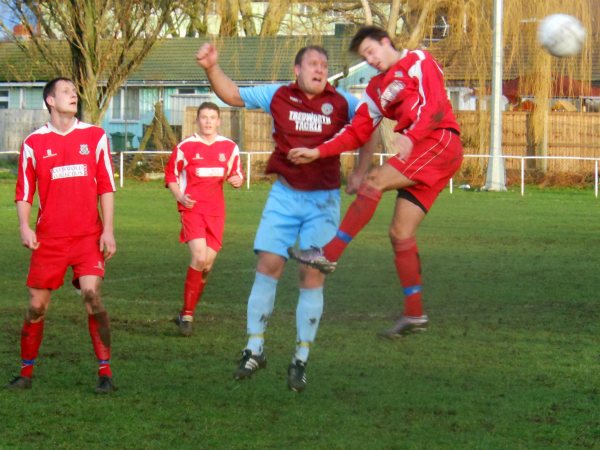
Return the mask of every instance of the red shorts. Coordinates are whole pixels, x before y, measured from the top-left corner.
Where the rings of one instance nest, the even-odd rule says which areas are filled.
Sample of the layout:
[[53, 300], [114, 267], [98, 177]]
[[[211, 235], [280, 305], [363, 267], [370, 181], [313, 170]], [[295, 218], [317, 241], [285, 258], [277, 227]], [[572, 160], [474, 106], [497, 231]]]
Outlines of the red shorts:
[[407, 161], [402, 161], [397, 154], [385, 162], [390, 165], [408, 178], [416, 182], [418, 184], [402, 189], [418, 200], [426, 211], [430, 209], [439, 194], [449, 182], [456, 171], [460, 168], [463, 157], [463, 148], [458, 135], [446, 129], [439, 129], [415, 145]]
[[73, 273], [72, 284], [79, 289], [78, 279], [82, 276], [89, 275], [104, 277], [105, 270], [103, 253], [99, 249], [99, 234], [85, 236], [62, 238], [39, 238], [40, 246], [32, 254], [27, 282], [27, 286], [32, 288], [57, 290], [63, 284], [65, 274], [68, 267], [72, 267]]
[[224, 230], [225, 216], [210, 216], [196, 213], [184, 212], [180, 212], [182, 227], [180, 235], [180, 242], [184, 243], [194, 239], [205, 238], [207, 243], [207, 246], [217, 252], [222, 248], [222, 239]]

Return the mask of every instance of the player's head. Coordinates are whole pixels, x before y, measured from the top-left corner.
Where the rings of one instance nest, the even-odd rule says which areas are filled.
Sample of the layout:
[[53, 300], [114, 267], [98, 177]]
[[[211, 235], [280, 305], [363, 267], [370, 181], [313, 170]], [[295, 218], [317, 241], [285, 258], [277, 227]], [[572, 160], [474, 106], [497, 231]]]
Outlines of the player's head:
[[77, 90], [74, 83], [71, 79], [64, 77], [57, 77], [46, 84], [43, 90], [43, 99], [48, 110], [51, 114], [53, 109], [58, 112], [63, 113], [77, 113], [77, 103], [78, 101]]
[[328, 69], [328, 56], [327, 52], [323, 47], [312, 45], [300, 49], [296, 55], [294, 66], [294, 70], [298, 85], [303, 92], [310, 98], [323, 92], [327, 83]]
[[354, 36], [350, 44], [350, 50], [359, 55], [370, 65], [380, 71], [385, 71], [397, 61], [398, 57], [398, 53], [388, 33], [384, 30], [375, 26], [366, 26], [359, 29]]
[[198, 107], [196, 121], [200, 136], [212, 138], [217, 135], [220, 124], [220, 109], [215, 103], [209, 102], [204, 102]]

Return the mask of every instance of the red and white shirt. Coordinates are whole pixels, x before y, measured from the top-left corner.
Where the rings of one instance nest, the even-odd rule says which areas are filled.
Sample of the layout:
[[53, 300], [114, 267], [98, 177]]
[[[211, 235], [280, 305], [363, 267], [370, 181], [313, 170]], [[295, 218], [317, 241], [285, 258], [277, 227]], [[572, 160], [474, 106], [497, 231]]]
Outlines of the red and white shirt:
[[218, 135], [213, 143], [206, 142], [201, 136], [195, 134], [181, 142], [174, 148], [165, 169], [165, 184], [178, 183], [182, 193], [187, 194], [196, 202], [192, 209], [187, 208], [178, 202], [178, 211], [194, 212], [212, 216], [225, 216], [225, 203], [223, 191], [223, 184], [230, 176], [237, 175], [243, 178], [240, 162], [239, 149], [235, 142], [225, 137]]
[[95, 234], [103, 230], [98, 208], [98, 196], [115, 191], [115, 186], [107, 136], [102, 128], [75, 120], [73, 127], [64, 133], [56, 129], [49, 123], [30, 134], [23, 143], [20, 155], [15, 200], [32, 204], [37, 185], [39, 205], [36, 233], [38, 237], [69, 237]]
[[377, 75], [370, 80], [363, 98], [351, 123], [332, 139], [319, 146], [320, 157], [323, 158], [358, 148], [367, 141], [383, 117], [397, 121], [394, 132], [403, 133], [416, 144], [436, 129], [452, 129], [459, 133], [460, 129], [452, 111], [445, 89], [442, 69], [428, 51], [420, 50], [409, 51], [405, 50], [399, 60], [385, 72]]

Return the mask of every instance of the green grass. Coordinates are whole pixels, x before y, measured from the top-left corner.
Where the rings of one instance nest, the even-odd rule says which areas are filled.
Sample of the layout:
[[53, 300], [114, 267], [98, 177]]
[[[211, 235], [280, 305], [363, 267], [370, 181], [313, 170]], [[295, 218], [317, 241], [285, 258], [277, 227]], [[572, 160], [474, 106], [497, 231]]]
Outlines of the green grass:
[[[53, 297], [32, 391], [23, 392], [0, 391], [0, 448], [265, 449], [552, 449], [600, 448], [599, 314], [600, 202], [591, 191], [528, 189], [524, 198], [516, 191], [504, 193], [445, 192], [423, 224], [418, 237], [424, 273], [426, 308], [431, 320], [430, 331], [398, 342], [380, 341], [375, 336], [401, 309], [401, 296], [386, 231], [395, 196], [386, 194], [372, 223], [357, 237], [326, 285], [326, 309], [308, 369], [309, 387], [300, 395], [287, 391], [285, 376], [294, 345], [297, 270], [292, 262], [279, 285], [276, 307], [267, 335], [268, 368], [246, 382], [234, 382], [232, 374], [245, 340], [246, 301], [254, 275], [253, 237], [267, 193], [267, 185], [254, 185], [251, 190], [227, 191], [228, 217], [223, 251], [219, 256], [199, 310], [195, 334], [189, 339], [179, 337], [171, 320], [179, 309], [189, 251], [177, 242], [179, 223], [173, 200], [161, 184], [129, 182], [117, 195], [116, 235], [119, 251], [109, 264], [103, 293], [113, 324], [113, 366], [120, 391], [106, 398], [93, 395], [96, 369], [81, 301], [67, 283]], [[25, 281], [30, 253], [20, 246], [13, 201], [13, 180], [0, 181], [0, 267], [0, 376], [7, 381], [18, 372], [20, 327], [27, 300]]]

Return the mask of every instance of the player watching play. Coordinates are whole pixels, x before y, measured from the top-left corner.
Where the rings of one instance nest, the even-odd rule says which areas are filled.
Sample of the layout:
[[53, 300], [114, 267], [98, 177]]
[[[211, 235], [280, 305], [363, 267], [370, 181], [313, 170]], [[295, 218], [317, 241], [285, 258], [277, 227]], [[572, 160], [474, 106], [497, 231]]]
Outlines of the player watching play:
[[235, 142], [218, 134], [220, 123], [220, 110], [216, 104], [204, 101], [197, 110], [196, 124], [199, 132], [184, 140], [175, 147], [165, 168], [165, 183], [176, 199], [182, 225], [179, 241], [187, 243], [191, 254], [191, 260], [185, 280], [183, 306], [177, 320], [181, 335], [191, 336], [195, 308], [201, 297], [216, 257], [221, 248], [225, 221], [225, 201], [223, 191], [224, 180], [238, 189], [243, 184], [243, 175], [240, 165], [239, 149]]
[[367, 63], [381, 72], [370, 80], [364, 97], [351, 124], [335, 137], [315, 148], [294, 148], [288, 154], [288, 158], [296, 164], [312, 164], [319, 160], [327, 160], [343, 152], [355, 149], [368, 140], [384, 117], [396, 121], [394, 149], [398, 152], [384, 164], [371, 170], [358, 190], [358, 195], [347, 211], [334, 238], [324, 247], [305, 250], [289, 249], [289, 256], [326, 273], [333, 271], [345, 248], [373, 216], [383, 192], [394, 189], [398, 191], [395, 209], [389, 233], [395, 256], [395, 265], [404, 293], [404, 313], [391, 328], [383, 332], [384, 336], [392, 338], [423, 329], [428, 325], [428, 318], [423, 312], [421, 270], [416, 240], [417, 229], [437, 197], [461, 164], [463, 153], [458, 126], [445, 90], [443, 74], [439, 65], [429, 53], [423, 50], [397, 50], [386, 31], [374, 26], [368, 26], [359, 30], [353, 38], [350, 49], [365, 59]]
[[[99, 363], [96, 393], [108, 393], [115, 390], [110, 363], [111, 345], [109, 319], [101, 298], [100, 287], [105, 271], [105, 262], [117, 252], [113, 230], [114, 180], [107, 136], [101, 128], [77, 120], [78, 95], [75, 84], [67, 78], [57, 78], [47, 83], [43, 91], [43, 97], [50, 114], [51, 121], [25, 138], [20, 154], [15, 198], [22, 244], [32, 251], [27, 285], [29, 289], [29, 303], [21, 333], [21, 373], [8, 384], [9, 389], [31, 389], [33, 369], [42, 340], [45, 316], [51, 300], [51, 293], [62, 285], [67, 268], [72, 267], [74, 285], [80, 289], [88, 316], [89, 333]], [[39, 207], [35, 231], [29, 225], [33, 198], [37, 186]], [[98, 201], [102, 214], [101, 218], [98, 209]]]

